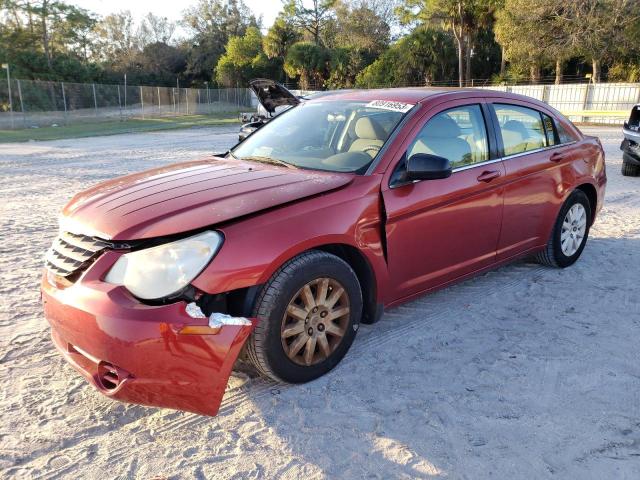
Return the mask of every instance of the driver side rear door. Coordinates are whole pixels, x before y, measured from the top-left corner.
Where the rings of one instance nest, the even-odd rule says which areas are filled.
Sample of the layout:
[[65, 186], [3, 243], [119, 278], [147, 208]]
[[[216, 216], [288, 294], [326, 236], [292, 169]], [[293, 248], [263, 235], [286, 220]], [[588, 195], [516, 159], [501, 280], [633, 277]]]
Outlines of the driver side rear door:
[[464, 99], [449, 103], [444, 107], [428, 111], [405, 140], [394, 161], [396, 173], [404, 167], [405, 159], [413, 153], [429, 153], [448, 158], [453, 168], [450, 178], [407, 183], [397, 182], [398, 174], [392, 174], [387, 186], [383, 181], [383, 196], [386, 215], [386, 236], [389, 271], [392, 288], [391, 302], [440, 286], [495, 263], [503, 209], [503, 181], [505, 173], [502, 161], [498, 158], [490, 117], [481, 100]]

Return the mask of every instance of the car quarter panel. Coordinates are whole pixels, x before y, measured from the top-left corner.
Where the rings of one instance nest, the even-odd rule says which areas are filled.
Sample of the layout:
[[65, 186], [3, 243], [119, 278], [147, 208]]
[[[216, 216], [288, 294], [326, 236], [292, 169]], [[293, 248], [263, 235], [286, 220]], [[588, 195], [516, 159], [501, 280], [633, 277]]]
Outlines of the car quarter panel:
[[195, 287], [207, 293], [220, 293], [265, 283], [286, 261], [307, 250], [333, 244], [342, 244], [357, 248], [364, 256], [375, 273], [377, 299], [381, 304], [387, 281], [387, 270], [381, 237], [380, 175], [354, 176], [349, 187], [320, 195], [303, 201], [280, 207], [218, 227], [225, 237], [225, 241], [218, 254], [205, 270], [192, 282]]

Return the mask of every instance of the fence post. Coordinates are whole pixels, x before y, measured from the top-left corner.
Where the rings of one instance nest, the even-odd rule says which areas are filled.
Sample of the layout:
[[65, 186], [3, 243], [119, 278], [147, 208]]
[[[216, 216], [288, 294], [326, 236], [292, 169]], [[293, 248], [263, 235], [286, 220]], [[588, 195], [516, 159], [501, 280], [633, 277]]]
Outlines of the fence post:
[[120, 121], [122, 121], [122, 105], [121, 100], [120, 87], [118, 83], [117, 87], [118, 99], [119, 109]]
[[158, 114], [162, 113], [161, 112], [161, 103], [160, 92], [160, 88], [158, 85], [157, 89], [158, 99]]
[[189, 91], [186, 87], [185, 89], [185, 93], [186, 107], [186, 115], [189, 115], [189, 101], [188, 97]]
[[144, 107], [143, 92], [143, 88], [141, 85], [139, 88], [141, 105], [142, 115], [142, 119], [146, 118], [145, 117], [144, 112]]
[[125, 118], [126, 120], [127, 106], [127, 76], [125, 72], [124, 77], [124, 108]]
[[64, 82], [61, 82], [62, 95], [63, 99], [64, 113], [64, 120], [66, 126], [67, 124], [67, 111], [66, 98], [64, 86]]
[[[589, 99], [589, 94], [591, 86], [591, 82], [586, 84], [585, 92], [583, 100], [583, 106], [582, 110], [584, 114], [584, 111], [588, 109], [587, 108], [588, 103]], [[581, 117], [583, 123], [587, 117], [583, 114]]]
[[94, 100], [94, 107], [96, 119], [98, 116], [98, 112], [97, 101], [96, 92], [95, 83], [92, 83], [93, 96]]
[[[21, 81], [17, 79], [17, 84], [21, 109], [21, 111], [23, 119], [23, 124], [26, 129], [27, 124], [25, 112], [24, 110], [24, 106], [22, 93], [21, 86]], [[13, 118], [12, 119], [12, 129], [13, 127]], [[12, 115], [13, 117], [13, 112], [12, 111]]]

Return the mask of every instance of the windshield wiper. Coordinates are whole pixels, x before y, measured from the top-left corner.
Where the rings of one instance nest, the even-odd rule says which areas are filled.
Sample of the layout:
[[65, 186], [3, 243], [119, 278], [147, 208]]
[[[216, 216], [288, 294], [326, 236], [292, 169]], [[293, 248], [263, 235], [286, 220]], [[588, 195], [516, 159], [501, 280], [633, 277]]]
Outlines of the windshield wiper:
[[[240, 160], [247, 161], [253, 161], [263, 163], [278, 165], [293, 169], [297, 169], [298, 167], [292, 164], [285, 162], [281, 160], [269, 157], [263, 156], [248, 156], [240, 158]], [[237, 157], [232, 155], [235, 159]]]

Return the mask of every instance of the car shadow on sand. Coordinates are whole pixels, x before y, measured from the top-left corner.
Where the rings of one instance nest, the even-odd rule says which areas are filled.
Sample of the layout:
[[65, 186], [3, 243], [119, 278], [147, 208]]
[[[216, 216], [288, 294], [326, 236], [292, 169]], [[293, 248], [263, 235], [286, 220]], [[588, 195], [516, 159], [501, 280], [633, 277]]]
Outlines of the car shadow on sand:
[[[492, 475], [514, 478], [545, 478], [559, 472], [595, 477], [615, 465], [619, 472], [633, 471], [633, 445], [640, 441], [639, 429], [628, 409], [635, 407], [629, 381], [638, 392], [640, 377], [635, 370], [633, 332], [640, 328], [640, 314], [634, 319], [629, 311], [640, 311], [632, 286], [620, 284], [629, 268], [640, 272], [640, 238], [592, 238], [579, 262], [567, 269], [551, 269], [523, 260], [390, 310], [377, 325], [363, 326], [350, 353], [332, 373], [309, 384], [285, 387], [256, 379], [248, 380], [249, 405], [232, 397], [220, 412], [223, 416], [240, 408], [255, 412], [287, 445], [294, 457], [306, 461], [306, 467], [332, 478], [427, 478], [439, 476], [483, 478]], [[620, 455], [612, 458], [606, 447], [614, 442]], [[291, 466], [293, 473], [301, 473], [304, 462]], [[619, 251], [618, 258], [611, 258], [611, 251]]]

